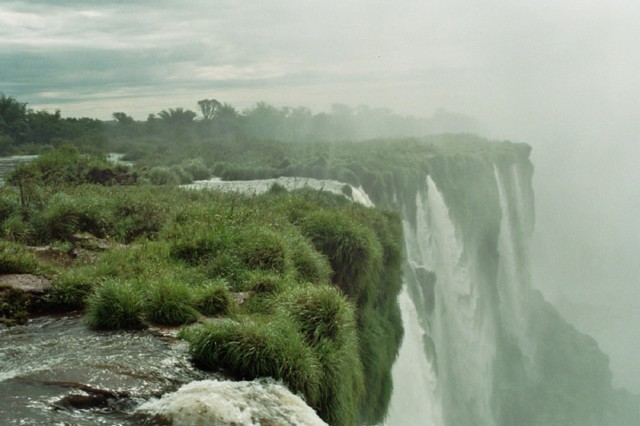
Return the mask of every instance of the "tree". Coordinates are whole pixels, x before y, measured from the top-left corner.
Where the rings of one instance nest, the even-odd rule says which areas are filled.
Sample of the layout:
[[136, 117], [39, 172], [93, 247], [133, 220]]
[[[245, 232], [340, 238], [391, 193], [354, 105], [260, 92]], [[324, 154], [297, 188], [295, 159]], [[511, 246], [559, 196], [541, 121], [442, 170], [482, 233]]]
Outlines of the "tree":
[[202, 114], [204, 120], [211, 120], [216, 115], [216, 111], [223, 105], [220, 102], [214, 99], [204, 99], [197, 102], [199, 108]]
[[20, 103], [14, 98], [0, 93], [0, 135], [8, 136], [13, 142], [21, 142], [24, 137], [27, 130], [27, 112], [26, 103]]
[[134, 119], [130, 116], [126, 114], [123, 112], [114, 112], [112, 115], [113, 117], [116, 121], [118, 125], [125, 126], [130, 125], [134, 123]]
[[184, 110], [182, 107], [173, 109], [164, 110], [158, 113], [158, 117], [164, 122], [168, 124], [187, 124], [192, 122], [197, 115], [196, 113], [190, 110]]

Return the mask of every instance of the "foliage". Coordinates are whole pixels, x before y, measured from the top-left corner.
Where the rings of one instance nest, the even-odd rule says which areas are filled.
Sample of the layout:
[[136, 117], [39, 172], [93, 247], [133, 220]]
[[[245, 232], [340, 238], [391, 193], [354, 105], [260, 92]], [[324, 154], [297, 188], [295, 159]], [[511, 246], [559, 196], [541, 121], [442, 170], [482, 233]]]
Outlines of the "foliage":
[[6, 241], [0, 240], [0, 274], [33, 274], [38, 272], [39, 267], [36, 257], [31, 252], [27, 251], [23, 245]]
[[88, 267], [81, 267], [72, 269], [66, 270], [55, 279], [52, 284], [52, 289], [48, 299], [49, 308], [56, 310], [72, 310], [84, 308], [87, 299], [101, 279], [95, 276], [94, 268]]
[[88, 325], [92, 328], [98, 330], [133, 330], [142, 329], [147, 327], [145, 303], [144, 295], [132, 282], [115, 279], [107, 279], [87, 301], [87, 309], [86, 316]]
[[145, 289], [148, 299], [147, 303], [148, 319], [153, 322], [161, 324], [174, 325], [180, 325], [194, 322], [198, 319], [199, 315], [198, 311], [194, 308], [195, 302], [192, 290], [188, 285], [180, 281], [171, 279], [171, 276], [166, 276], [150, 283], [145, 283]]
[[231, 314], [233, 309], [233, 302], [226, 284], [224, 280], [219, 279], [215, 281], [207, 283], [196, 289], [194, 298], [195, 306], [203, 315], [212, 316], [223, 316]]
[[302, 337], [285, 317], [275, 317], [270, 319], [261, 319], [253, 320], [246, 318], [241, 318], [237, 321], [226, 319], [205, 324], [182, 334], [191, 344], [191, 354], [196, 364], [203, 368], [211, 370], [221, 370], [239, 379], [249, 380], [261, 377], [272, 377], [283, 382], [295, 393], [301, 394], [311, 406], [316, 406], [319, 398], [320, 372], [318, 361], [310, 347], [305, 343]]

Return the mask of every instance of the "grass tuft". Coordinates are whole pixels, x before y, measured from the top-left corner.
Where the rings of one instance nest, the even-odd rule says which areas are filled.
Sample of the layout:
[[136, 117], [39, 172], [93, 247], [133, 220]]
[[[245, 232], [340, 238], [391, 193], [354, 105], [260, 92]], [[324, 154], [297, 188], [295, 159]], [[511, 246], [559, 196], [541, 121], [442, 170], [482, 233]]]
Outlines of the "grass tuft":
[[232, 312], [233, 302], [224, 280], [219, 279], [213, 282], [205, 284], [195, 291], [195, 305], [199, 312], [208, 316], [223, 316], [228, 315]]
[[38, 272], [38, 263], [35, 255], [25, 249], [23, 245], [6, 241], [0, 241], [0, 274], [34, 274]]
[[143, 293], [129, 282], [113, 279], [109, 279], [97, 289], [95, 293], [88, 298], [86, 316], [87, 322], [90, 327], [97, 330], [132, 330], [143, 329], [148, 326], [146, 319], [145, 301]]
[[174, 280], [169, 276], [150, 283], [146, 289], [147, 299], [147, 311], [149, 320], [156, 323], [170, 325], [181, 325], [195, 322], [199, 317], [199, 312], [194, 308], [195, 302], [192, 289], [186, 284], [180, 281]]
[[261, 318], [254, 320], [244, 318], [239, 321], [221, 320], [199, 326], [182, 335], [190, 341], [190, 352], [197, 365], [208, 370], [221, 370], [239, 379], [252, 380], [261, 377], [271, 377], [277, 380], [281, 380], [295, 393], [301, 394], [311, 406], [316, 406], [319, 397], [320, 369], [317, 358], [300, 333], [292, 327], [291, 321], [283, 317], [276, 317], [271, 319]]

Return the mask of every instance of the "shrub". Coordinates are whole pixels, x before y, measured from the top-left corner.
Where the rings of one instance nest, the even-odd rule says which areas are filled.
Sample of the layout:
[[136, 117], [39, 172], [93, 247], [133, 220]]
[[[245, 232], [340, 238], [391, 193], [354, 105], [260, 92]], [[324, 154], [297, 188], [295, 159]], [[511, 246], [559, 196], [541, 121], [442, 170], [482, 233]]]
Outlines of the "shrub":
[[53, 281], [51, 292], [49, 296], [49, 303], [52, 308], [63, 309], [80, 309], [84, 307], [88, 296], [92, 293], [95, 286], [100, 278], [96, 277], [92, 267], [83, 267], [85, 268], [70, 269], [64, 272]]
[[20, 212], [20, 200], [16, 192], [8, 189], [0, 187], [0, 223], [4, 221], [10, 217], [14, 214]]
[[320, 252], [326, 255], [330, 262], [334, 273], [332, 279], [346, 294], [357, 300], [362, 295], [369, 291], [367, 288], [370, 283], [367, 278], [379, 268], [382, 259], [382, 251], [380, 244], [371, 230], [344, 214], [344, 210], [321, 210], [309, 214], [302, 220], [301, 227], [303, 232]]
[[274, 294], [282, 290], [285, 285], [285, 278], [279, 274], [262, 271], [252, 271], [247, 274], [247, 283], [248, 281], [247, 289], [259, 294]]
[[300, 287], [290, 290], [284, 298], [283, 308], [296, 323], [298, 328], [314, 351], [322, 368], [318, 414], [330, 424], [358, 424], [358, 411], [365, 393], [363, 367], [359, 357], [358, 340], [355, 321], [355, 310], [353, 306], [337, 288], [326, 285]]
[[207, 316], [227, 315], [231, 313], [232, 307], [232, 299], [225, 282], [222, 280], [217, 280], [211, 283], [207, 283], [195, 290], [195, 304], [198, 311]]
[[109, 209], [105, 204], [104, 197], [86, 193], [78, 196], [61, 192], [54, 195], [46, 207], [34, 220], [38, 236], [41, 241], [66, 240], [76, 232], [88, 232], [99, 237], [105, 236], [108, 232], [109, 225], [112, 221]]
[[143, 293], [138, 290], [131, 282], [114, 279], [108, 279], [105, 283], [100, 286], [95, 293], [88, 298], [86, 316], [88, 325], [93, 329], [102, 330], [133, 330], [146, 328], [147, 326], [145, 315], [145, 301]]
[[324, 285], [320, 286], [307, 286], [295, 288], [286, 295], [285, 300], [286, 311], [297, 321], [300, 330], [309, 344], [316, 344], [324, 339], [343, 344], [355, 333], [354, 308], [336, 288], [329, 286]]
[[153, 192], [147, 188], [136, 188], [136, 190], [117, 195], [115, 198], [114, 214], [116, 222], [114, 232], [117, 237], [122, 241], [129, 242], [140, 236], [146, 236], [151, 237], [158, 233], [168, 216], [170, 203], [166, 202], [162, 203], [159, 198], [159, 194]]
[[211, 173], [201, 158], [197, 158], [182, 162], [182, 168], [192, 176], [194, 180], [205, 180], [211, 178]]
[[27, 221], [19, 214], [15, 214], [4, 221], [2, 225], [3, 235], [6, 239], [13, 241], [26, 243], [31, 242], [35, 234], [35, 231], [31, 223]]
[[182, 167], [177, 165], [173, 165], [170, 169], [178, 178], [180, 184], [187, 184], [192, 183], [194, 179], [192, 175]]
[[179, 176], [175, 172], [175, 171], [168, 167], [156, 166], [151, 169], [148, 173], [148, 177], [150, 182], [154, 185], [178, 185], [180, 182]]
[[5, 241], [0, 241], [0, 274], [33, 274], [38, 272], [38, 263], [35, 255], [25, 249], [22, 245]]
[[155, 323], [170, 325], [180, 325], [194, 322], [198, 319], [199, 315], [198, 311], [194, 308], [194, 299], [191, 288], [182, 282], [173, 280], [169, 277], [163, 277], [157, 281], [151, 282], [146, 290], [147, 296], [147, 308], [148, 318]]
[[243, 230], [239, 237], [238, 246], [241, 258], [247, 266], [252, 269], [258, 269], [283, 273], [287, 270], [290, 262], [285, 241], [279, 233], [265, 227], [252, 227]]
[[277, 317], [270, 320], [254, 321], [245, 318], [239, 321], [221, 320], [203, 325], [182, 334], [190, 343], [190, 352], [193, 359], [199, 367], [211, 370], [222, 370], [238, 379], [251, 380], [261, 377], [271, 377], [277, 380], [282, 380], [292, 392], [301, 394], [312, 407], [316, 406], [319, 394], [320, 370], [318, 361], [310, 347], [305, 343], [303, 337], [295, 330], [290, 319]]
[[289, 238], [289, 243], [291, 247], [292, 256], [291, 256], [297, 279], [302, 282], [307, 282], [324, 284], [330, 282], [332, 271], [331, 266], [326, 256], [317, 251], [307, 239], [297, 235]]

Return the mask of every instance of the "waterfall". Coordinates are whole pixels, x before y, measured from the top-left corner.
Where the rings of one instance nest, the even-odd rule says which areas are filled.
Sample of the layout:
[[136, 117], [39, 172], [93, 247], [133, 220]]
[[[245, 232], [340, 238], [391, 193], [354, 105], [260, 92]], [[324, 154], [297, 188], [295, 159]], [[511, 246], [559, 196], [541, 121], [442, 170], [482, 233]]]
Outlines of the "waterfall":
[[[431, 421], [423, 424], [495, 424], [491, 408], [493, 365], [495, 354], [495, 331], [490, 315], [484, 315], [479, 288], [473, 277], [474, 264], [465, 257], [461, 231], [454, 223], [442, 194], [430, 176], [426, 180], [426, 190], [417, 194], [415, 226], [411, 226], [408, 219], [404, 219], [405, 243], [407, 256], [406, 291], [412, 295], [412, 300], [401, 300], [406, 334], [397, 364], [413, 361], [413, 367], [404, 373], [399, 366], [394, 370], [395, 390], [388, 424], [411, 424], [396, 415], [398, 405], [406, 405], [409, 398], [420, 400], [410, 412], [427, 408], [431, 411], [425, 416]], [[414, 390], [406, 391], [406, 383], [412, 383], [414, 387], [419, 380], [426, 391], [419, 398]], [[415, 347], [421, 347], [424, 354], [419, 363], [410, 356]]]
[[[640, 424], [639, 400], [625, 391], [613, 389], [607, 359], [593, 339], [578, 332], [532, 287], [529, 266], [529, 246], [534, 224], [534, 202], [530, 181], [533, 168], [526, 158], [496, 160], [476, 159], [465, 164], [434, 162], [423, 185], [417, 185], [414, 203], [404, 202], [402, 208], [405, 245], [404, 289], [400, 297], [405, 336], [393, 373], [394, 387], [387, 425], [481, 426], [560, 426], [575, 424], [595, 426]], [[394, 195], [392, 200], [409, 199]]]

